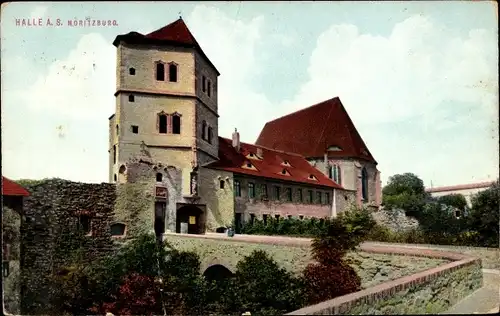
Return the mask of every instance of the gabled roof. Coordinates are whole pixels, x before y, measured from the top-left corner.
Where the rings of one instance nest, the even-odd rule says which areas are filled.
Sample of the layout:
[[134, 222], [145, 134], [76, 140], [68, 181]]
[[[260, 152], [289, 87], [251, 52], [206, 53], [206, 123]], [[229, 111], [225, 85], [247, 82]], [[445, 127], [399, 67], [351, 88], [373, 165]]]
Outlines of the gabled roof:
[[366, 160], [376, 163], [370, 152], [355, 127], [339, 98], [336, 97], [295, 112], [266, 123], [255, 144], [267, 147], [288, 152], [296, 153], [308, 158], [314, 158], [323, 157], [329, 147], [333, 149], [328, 152], [328, 156], [334, 158], [354, 158]]
[[145, 35], [135, 32], [131, 32], [122, 35], [118, 35], [113, 42], [113, 45], [117, 47], [121, 41], [132, 44], [139, 44], [168, 45], [192, 48], [196, 49], [201, 55], [214, 69], [219, 76], [220, 74], [213, 64], [205, 54], [181, 17], [179, 19], [157, 30]]
[[29, 192], [21, 186], [18, 184], [2, 176], [2, 195], [5, 196], [29, 196]]
[[[261, 177], [306, 184], [316, 186], [321, 186], [339, 189], [344, 189], [334, 182], [314, 167], [303, 157], [297, 154], [287, 153], [245, 143], [240, 143], [240, 150], [238, 153], [232, 145], [232, 140], [219, 137], [219, 160], [203, 167], [228, 171], [239, 174], [243, 174], [256, 177]], [[262, 156], [260, 160], [257, 151], [259, 147], [262, 151]], [[249, 154], [253, 154], [258, 159], [249, 159]], [[245, 168], [246, 163], [250, 163], [252, 167]], [[310, 179], [311, 174], [316, 180]], [[286, 174], [282, 173], [285, 168]]]

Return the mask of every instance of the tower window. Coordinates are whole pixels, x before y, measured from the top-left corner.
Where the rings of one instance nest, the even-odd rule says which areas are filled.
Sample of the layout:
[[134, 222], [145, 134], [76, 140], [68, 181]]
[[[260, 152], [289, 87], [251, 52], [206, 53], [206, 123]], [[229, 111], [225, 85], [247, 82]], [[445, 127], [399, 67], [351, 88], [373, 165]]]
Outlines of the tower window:
[[206, 92], [206, 77], [204, 76], [202, 76], [202, 91], [205, 92]]
[[[113, 162], [115, 165], [116, 161], [117, 155], [116, 149], [116, 145], [114, 145], [113, 148]], [[116, 179], [116, 176], [115, 177]]]
[[221, 180], [219, 181], [220, 189], [224, 189], [225, 185], [225, 184], [224, 180]]
[[159, 62], [157, 62], [156, 65], [156, 80], [159, 81], [164, 81], [165, 79], [165, 67], [163, 63]]
[[128, 96], [129, 102], [135, 102], [135, 98], [134, 95], [130, 95]]
[[211, 83], [209, 80], [207, 83], [207, 92], [209, 98], [211, 95]]
[[212, 127], [208, 127], [208, 143], [211, 144], [212, 144], [213, 132]]
[[157, 173], [156, 176], [156, 181], [158, 182], [162, 182], [163, 178], [163, 177], [162, 173]]
[[134, 125], [131, 126], [132, 132], [132, 133], [137, 134], [138, 134], [138, 131], [139, 127]]
[[135, 68], [129, 68], [129, 74], [131, 75], [135, 75], [135, 71], [136, 73]]
[[178, 69], [176, 64], [172, 63], [170, 64], [169, 65], [169, 81], [172, 82], [177, 82], [177, 73]]
[[119, 126], [117, 123], [116, 128], [116, 135], [119, 135]]
[[172, 119], [172, 130], [173, 134], [180, 134], [181, 130], [181, 119], [179, 115], [174, 115]]
[[118, 175], [114, 174], [114, 179], [115, 183], [117, 180], [117, 176]]
[[91, 232], [91, 220], [89, 216], [83, 215], [79, 217], [79, 226], [82, 231], [86, 234], [92, 233]]
[[206, 138], [206, 133], [207, 125], [205, 120], [203, 120], [202, 123], [202, 139], [205, 140], [206, 140], [207, 136]]
[[167, 115], [163, 114], [160, 114], [159, 117], [159, 133], [164, 134], [168, 133], [167, 132]]
[[125, 235], [125, 231], [126, 227], [124, 224], [120, 223], [115, 223], [110, 226], [111, 234], [113, 236], [121, 236]]

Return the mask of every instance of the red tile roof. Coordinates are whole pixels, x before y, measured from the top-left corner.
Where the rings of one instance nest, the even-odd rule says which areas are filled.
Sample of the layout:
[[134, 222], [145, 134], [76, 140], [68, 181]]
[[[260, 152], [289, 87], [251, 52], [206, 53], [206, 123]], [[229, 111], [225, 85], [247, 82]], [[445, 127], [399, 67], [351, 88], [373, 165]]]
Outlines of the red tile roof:
[[29, 192], [28, 191], [18, 184], [2, 176], [2, 195], [7, 196], [29, 196]]
[[[302, 156], [295, 154], [278, 151], [259, 146], [244, 143], [240, 143], [240, 152], [237, 152], [232, 145], [232, 140], [219, 137], [219, 160], [206, 166], [208, 168], [224, 170], [239, 174], [243, 174], [258, 177], [262, 177], [286, 181], [296, 182], [311, 185], [329, 187], [339, 189], [344, 189], [334, 182], [314, 167]], [[257, 156], [257, 148], [262, 148], [262, 160], [254, 159], [248, 159], [247, 156], [251, 153]], [[257, 170], [243, 168], [249, 161]], [[285, 168], [290, 175], [280, 174]], [[308, 178], [311, 174], [318, 180], [312, 180]], [[290, 166], [282, 165], [286, 161]]]
[[117, 47], [121, 41], [134, 44], [156, 44], [179, 45], [181, 46], [195, 48], [210, 65], [214, 68], [218, 75], [221, 75], [216, 68], [203, 51], [183, 20], [181, 18], [157, 30], [145, 35], [135, 32], [130, 32], [126, 34], [117, 36], [112, 44]]
[[330, 99], [266, 123], [255, 144], [284, 151], [296, 153], [308, 158], [316, 158], [323, 157], [328, 148], [332, 146], [338, 147], [342, 150], [329, 151], [328, 156], [334, 158], [357, 158], [377, 163], [374, 159], [355, 127], [339, 98], [335, 97]]
[[443, 192], [456, 191], [472, 189], [477, 189], [488, 188], [495, 184], [495, 180], [490, 182], [483, 182], [471, 184], [467, 184], [451, 186], [447, 186], [430, 188], [426, 189], [427, 192], [432, 193]]

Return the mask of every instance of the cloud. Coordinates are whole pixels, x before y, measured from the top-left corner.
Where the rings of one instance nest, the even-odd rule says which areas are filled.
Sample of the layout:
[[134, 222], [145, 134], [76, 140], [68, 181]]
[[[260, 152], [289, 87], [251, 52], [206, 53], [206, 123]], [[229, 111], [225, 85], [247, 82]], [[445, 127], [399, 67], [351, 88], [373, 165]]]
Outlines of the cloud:
[[113, 95], [116, 79], [116, 55], [115, 48], [99, 34], [95, 33], [83, 35], [75, 49], [71, 51], [65, 59], [54, 62], [50, 67], [47, 74], [40, 76], [34, 85], [29, 89], [29, 93], [25, 94], [25, 102], [37, 110], [42, 111], [49, 110], [70, 118], [101, 120], [113, 112], [115, 101]]

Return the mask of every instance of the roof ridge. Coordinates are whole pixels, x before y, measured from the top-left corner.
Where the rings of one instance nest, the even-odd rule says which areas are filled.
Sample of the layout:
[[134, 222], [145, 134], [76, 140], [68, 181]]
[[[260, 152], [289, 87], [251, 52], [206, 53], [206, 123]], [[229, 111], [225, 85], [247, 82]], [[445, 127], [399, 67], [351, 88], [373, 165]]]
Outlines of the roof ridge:
[[306, 107], [293, 112], [287, 114], [279, 117], [267, 122], [266, 124], [271, 123], [278, 120], [285, 118], [304, 111], [309, 109], [323, 104], [330, 101], [337, 99], [340, 101], [340, 98], [337, 96], [317, 103]]
[[[268, 147], [260, 145], [247, 143], [243, 142], [240, 141], [240, 144], [243, 144], [252, 146], [264, 149], [271, 151], [295, 156], [300, 157], [306, 159], [306, 157], [300, 154], [296, 153], [288, 152], [280, 150], [275, 149]], [[225, 139], [229, 141], [232, 141], [232, 139], [227, 138], [220, 136], [218, 137]]]

